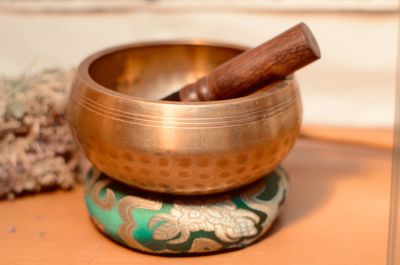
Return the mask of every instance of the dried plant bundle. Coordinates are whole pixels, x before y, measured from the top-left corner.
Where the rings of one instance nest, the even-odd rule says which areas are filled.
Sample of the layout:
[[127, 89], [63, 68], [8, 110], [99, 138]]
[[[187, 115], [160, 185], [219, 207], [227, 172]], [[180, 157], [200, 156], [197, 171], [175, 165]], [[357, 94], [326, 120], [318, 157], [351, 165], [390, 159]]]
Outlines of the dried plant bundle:
[[69, 189], [76, 184], [87, 162], [83, 162], [82, 157], [71, 135], [66, 121], [64, 112], [74, 71], [73, 70], [51, 69], [32, 75], [24, 75], [16, 79], [10, 79], [4, 78], [0, 79], [0, 198], [13, 198], [17, 195], [28, 192], [38, 192], [44, 189], [57, 188]]

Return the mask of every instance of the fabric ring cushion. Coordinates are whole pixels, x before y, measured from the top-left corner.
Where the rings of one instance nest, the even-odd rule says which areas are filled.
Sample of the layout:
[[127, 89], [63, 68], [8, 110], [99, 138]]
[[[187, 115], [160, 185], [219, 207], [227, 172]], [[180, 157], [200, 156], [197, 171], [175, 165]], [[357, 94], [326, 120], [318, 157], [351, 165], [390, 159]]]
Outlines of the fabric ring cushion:
[[100, 231], [118, 243], [139, 251], [157, 254], [191, 254], [211, 252], [245, 247], [260, 238], [270, 227], [276, 218], [283, 203], [288, 189], [287, 173], [280, 167], [258, 181], [249, 185], [233, 191], [214, 195], [200, 196], [174, 196], [154, 193], [132, 188], [111, 179], [105, 174], [94, 168], [89, 171], [86, 181], [85, 194], [85, 199], [92, 221]]

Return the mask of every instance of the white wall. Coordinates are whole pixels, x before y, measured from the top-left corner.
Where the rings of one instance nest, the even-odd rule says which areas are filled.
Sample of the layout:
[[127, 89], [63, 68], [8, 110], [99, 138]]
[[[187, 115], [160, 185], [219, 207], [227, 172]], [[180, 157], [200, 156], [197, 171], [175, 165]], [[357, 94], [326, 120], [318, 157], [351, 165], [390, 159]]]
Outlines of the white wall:
[[301, 21], [306, 22], [313, 31], [319, 41], [323, 57], [320, 61], [298, 72], [304, 104], [304, 123], [362, 126], [392, 126], [394, 115], [394, 102], [397, 37], [397, 16], [393, 13], [363, 13], [305, 12], [297, 13], [269, 12], [263, 11], [257, 12], [189, 11], [173, 11], [147, 10], [149, 11], [106, 14], [49, 15], [41, 14], [0, 14], [0, 75], [12, 76], [25, 72], [30, 72], [53, 66], [74, 67], [88, 54], [111, 45], [137, 41], [175, 39], [189, 39], [198, 38], [242, 44], [254, 46]]

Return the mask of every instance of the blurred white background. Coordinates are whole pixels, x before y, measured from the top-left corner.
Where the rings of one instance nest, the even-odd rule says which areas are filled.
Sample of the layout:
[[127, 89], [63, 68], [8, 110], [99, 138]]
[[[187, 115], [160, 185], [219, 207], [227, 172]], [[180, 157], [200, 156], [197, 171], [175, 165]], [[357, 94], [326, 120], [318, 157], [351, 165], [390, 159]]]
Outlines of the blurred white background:
[[118, 1], [111, 4], [100, 1], [0, 1], [0, 76], [12, 77], [25, 73], [32, 73], [48, 67], [76, 67], [83, 58], [96, 51], [107, 47], [131, 42], [178, 39], [202, 39], [246, 45], [251, 47], [261, 43], [299, 22], [305, 22], [312, 30], [320, 45], [322, 56], [321, 60], [299, 71], [297, 75], [300, 82], [304, 108], [304, 124], [314, 124], [365, 127], [392, 127], [394, 118], [394, 101], [396, 70], [398, 20], [397, 5], [393, 0], [371, 1], [318, 1], [314, 0], [294, 1], [230, 1], [158, 1]]

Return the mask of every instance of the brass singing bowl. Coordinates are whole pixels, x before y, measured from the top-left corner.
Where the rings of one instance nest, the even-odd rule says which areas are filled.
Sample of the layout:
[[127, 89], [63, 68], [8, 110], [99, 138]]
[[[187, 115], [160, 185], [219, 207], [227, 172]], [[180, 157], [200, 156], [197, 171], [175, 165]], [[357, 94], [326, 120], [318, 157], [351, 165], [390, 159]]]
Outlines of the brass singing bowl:
[[122, 46], [101, 51], [85, 59], [80, 65], [73, 85], [68, 107], [68, 115], [71, 131], [89, 160], [99, 169], [115, 179], [135, 187], [153, 191], [175, 194], [207, 194], [225, 191], [253, 182], [274, 169], [286, 156], [293, 145], [298, 134], [301, 121], [301, 102], [296, 80], [292, 77], [277, 82], [251, 95], [234, 99], [204, 102], [173, 102], [158, 100], [183, 86], [205, 75], [218, 65], [244, 51], [244, 47], [196, 41], [186, 42], [167, 42], [145, 43]]

